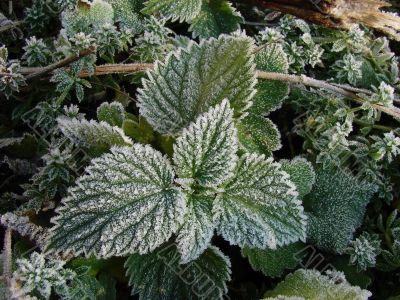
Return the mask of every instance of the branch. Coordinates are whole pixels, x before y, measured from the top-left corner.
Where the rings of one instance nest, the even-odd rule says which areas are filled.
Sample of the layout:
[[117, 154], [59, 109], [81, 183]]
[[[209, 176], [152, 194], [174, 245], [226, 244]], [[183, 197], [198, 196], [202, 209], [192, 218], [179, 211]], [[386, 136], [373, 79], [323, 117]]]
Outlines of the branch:
[[95, 67], [95, 71], [94, 73], [90, 73], [85, 70], [81, 71], [79, 75], [79, 77], [88, 77], [94, 75], [96, 76], [101, 75], [120, 73], [132, 73], [136, 72], [145, 71], [148, 69], [152, 69], [153, 68], [153, 64], [149, 63], [133, 63], [129, 64], [110, 64], [100, 65]]
[[[325, 89], [336, 93], [344, 96], [360, 104], [362, 104], [366, 101], [358, 95], [355, 91], [363, 93], [368, 90], [358, 89], [344, 85], [331, 84], [327, 82], [315, 79], [302, 75], [299, 76], [295, 75], [284, 74], [271, 72], [257, 71], [257, 77], [260, 78], [265, 79], [282, 81], [299, 84], [312, 87]], [[400, 109], [396, 107], [387, 107], [377, 104], [371, 105], [376, 109], [387, 114], [392, 116], [395, 118], [400, 120]], [[368, 91], [368, 95], [372, 93], [371, 91]]]
[[262, 9], [270, 9], [284, 13], [293, 15], [303, 19], [326, 27], [344, 29], [349, 29], [355, 24], [362, 24], [384, 33], [396, 40], [400, 41], [400, 17], [381, 11], [381, 9], [392, 5], [382, 0], [298, 0], [233, 0], [233, 1], [255, 6]]
[[95, 53], [96, 49], [95, 47], [91, 47], [87, 49], [80, 51], [78, 55], [73, 55], [55, 63], [49, 65], [45, 67], [35, 68], [22, 68], [21, 70], [21, 74], [27, 74], [26, 79], [30, 80], [31, 79], [42, 76], [51, 72], [55, 70], [56, 69], [66, 66], [80, 59], [81, 58], [89, 55]]
[[[342, 85], [334, 83], [330, 83], [308, 77], [304, 75], [292, 75], [272, 72], [256, 71], [257, 78], [264, 79], [282, 81], [296, 84], [300, 84], [312, 87], [325, 89], [344, 96], [360, 104], [364, 104], [365, 100], [357, 94], [373, 95], [373, 92], [365, 89], [356, 88], [346, 85]], [[108, 64], [96, 66], [93, 74], [85, 70], [80, 72], [79, 77], [99, 76], [101, 75], [131, 73], [143, 71], [154, 68], [152, 63], [132, 63], [130, 64]], [[373, 107], [378, 110], [400, 120], [400, 109], [396, 107], [386, 107], [378, 104], [374, 104]], [[24, 72], [35, 72], [38, 68], [26, 68]], [[394, 102], [400, 102], [400, 100], [395, 99]], [[49, 72], [53, 70], [50, 69]], [[35, 74], [40, 73], [36, 72]]]
[[[12, 229], [8, 227], [7, 227], [5, 232], [4, 239], [3, 260], [3, 278], [9, 288], [10, 284], [10, 283], [12, 275]], [[9, 289], [8, 287], [6, 293], [10, 293]], [[11, 296], [9, 295], [5, 295], [8, 300], [7, 296]]]

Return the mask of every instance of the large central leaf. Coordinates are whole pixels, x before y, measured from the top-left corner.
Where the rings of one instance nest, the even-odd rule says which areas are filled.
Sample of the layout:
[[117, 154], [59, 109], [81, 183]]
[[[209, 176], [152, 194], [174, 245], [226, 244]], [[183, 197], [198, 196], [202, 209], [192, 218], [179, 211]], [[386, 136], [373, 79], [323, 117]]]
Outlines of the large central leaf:
[[136, 252], [143, 253], [149, 252], [169, 239], [182, 222], [186, 210], [184, 197], [180, 190], [173, 186], [174, 172], [167, 159], [158, 152], [147, 146], [135, 144], [132, 148], [128, 147], [112, 148], [110, 153], [92, 161], [92, 165], [87, 170], [87, 174], [79, 179], [76, 186], [69, 191], [69, 197], [63, 200], [64, 204], [58, 211], [58, 215], [53, 221], [57, 224], [53, 227], [50, 242], [50, 248], [54, 248], [59, 251], [70, 251], [92, 253], [102, 257], [109, 257], [115, 255], [124, 255]]
[[289, 179], [289, 175], [280, 169], [280, 165], [262, 155], [246, 154], [240, 160], [237, 167], [237, 175], [225, 186], [225, 192], [218, 196], [214, 208], [214, 215], [219, 223], [217, 230], [232, 244], [262, 248], [272, 248], [305, 239], [306, 225], [306, 219], [301, 203], [297, 198], [297, 193], [293, 184]]
[[164, 63], [156, 62], [154, 70], [148, 73], [149, 79], [143, 81], [143, 88], [140, 92], [139, 99], [140, 112], [156, 130], [163, 134], [176, 134], [193, 122], [200, 113], [207, 111], [209, 107], [214, 106], [226, 98], [230, 100], [231, 106], [235, 109], [235, 113], [239, 115], [251, 105], [250, 100], [255, 92], [254, 87], [256, 83], [255, 72], [255, 67], [252, 54], [253, 44], [252, 40], [244, 35], [234, 36], [221, 35], [218, 39], [209, 39], [199, 44], [191, 43], [187, 49], [181, 49], [169, 55]]

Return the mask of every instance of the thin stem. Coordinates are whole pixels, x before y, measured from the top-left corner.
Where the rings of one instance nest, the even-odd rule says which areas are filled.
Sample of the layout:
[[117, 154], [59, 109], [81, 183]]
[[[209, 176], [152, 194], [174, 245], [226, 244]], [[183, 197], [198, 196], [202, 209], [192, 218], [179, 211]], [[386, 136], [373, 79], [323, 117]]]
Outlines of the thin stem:
[[[271, 72], [256, 71], [256, 76], [261, 79], [281, 81], [313, 87], [328, 90], [346, 97], [355, 102], [362, 104], [366, 101], [357, 94], [361, 93], [369, 95], [373, 94], [373, 92], [363, 89], [356, 88], [346, 85], [341, 85], [311, 78], [304, 75], [295, 75]], [[114, 74], [131, 73], [143, 71], [154, 68], [154, 64], [148, 63], [131, 63], [129, 64], [108, 64], [96, 66], [94, 73], [89, 73], [88, 71], [84, 70], [80, 72], [79, 77], [99, 76], [101, 75]], [[400, 120], [400, 109], [396, 107], [388, 107], [378, 104], [371, 105], [376, 109]], [[56, 68], [60, 67], [61, 62], [40, 69], [44, 69], [46, 70], [37, 71], [26, 78], [32, 78], [34, 74], [35, 77], [50, 72]], [[72, 57], [72, 61], [81, 58], [79, 57]], [[61, 65], [65, 65], [71, 62], [71, 59], [67, 62]], [[400, 102], [397, 98], [394, 102]]]
[[66, 66], [80, 59], [81, 58], [91, 54], [95, 53], [96, 49], [95, 47], [90, 47], [90, 48], [80, 51], [77, 55], [73, 55], [62, 60], [42, 68], [36, 69], [38, 71], [35, 71], [27, 76], [26, 77], [28, 80], [31, 79], [42, 76], [51, 72], [56, 69]]
[[23, 21], [11, 21], [11, 22], [6, 24], [6, 25], [0, 27], [0, 33], [14, 28], [19, 26], [23, 24], [25, 22]]
[[149, 63], [132, 63], [130, 64], [108, 64], [96, 66], [95, 69], [94, 73], [90, 73], [85, 70], [81, 71], [79, 75], [79, 77], [88, 77], [93, 75], [97, 76], [110, 74], [123, 73], [132, 73], [136, 72], [145, 71], [153, 68], [153, 64]]
[[[7, 228], [4, 237], [3, 262], [3, 277], [6, 282], [7, 285], [9, 288], [12, 275], [12, 229], [8, 227]], [[9, 289], [7, 289], [7, 293], [10, 293]], [[9, 295], [5, 295], [9, 297], [6, 299], [10, 299]]]

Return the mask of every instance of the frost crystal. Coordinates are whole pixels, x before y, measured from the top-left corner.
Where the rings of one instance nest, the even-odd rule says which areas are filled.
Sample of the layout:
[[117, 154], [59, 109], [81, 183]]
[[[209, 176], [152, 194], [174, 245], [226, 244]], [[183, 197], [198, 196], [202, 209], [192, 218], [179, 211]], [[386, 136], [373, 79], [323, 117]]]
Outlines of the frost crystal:
[[155, 129], [163, 134], [176, 134], [196, 119], [198, 115], [219, 103], [225, 98], [229, 99], [231, 105], [235, 110], [235, 114], [239, 115], [251, 105], [250, 101], [254, 93], [254, 88], [256, 81], [252, 54], [253, 44], [251, 39], [242, 34], [237, 37], [222, 35], [217, 39], [204, 40], [200, 44], [192, 43], [185, 49], [181, 48], [167, 57], [165, 62], [156, 62], [154, 69], [148, 73], [149, 79], [143, 81], [143, 87], [138, 97], [140, 112]]

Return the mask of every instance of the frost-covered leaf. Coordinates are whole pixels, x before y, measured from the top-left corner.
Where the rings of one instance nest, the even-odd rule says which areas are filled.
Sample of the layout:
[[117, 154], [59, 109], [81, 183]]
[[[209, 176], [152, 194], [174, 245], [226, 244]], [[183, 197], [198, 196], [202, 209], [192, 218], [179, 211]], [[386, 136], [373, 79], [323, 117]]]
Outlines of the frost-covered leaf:
[[228, 259], [218, 248], [211, 246], [196, 260], [184, 265], [180, 264], [180, 256], [175, 244], [168, 244], [165, 246], [161, 247], [152, 253], [145, 255], [132, 254], [125, 263], [129, 279], [129, 283], [132, 287], [132, 294], [139, 294], [139, 300], [167, 300], [172, 299], [177, 300], [214, 299], [222, 299], [222, 297], [227, 291], [226, 282], [230, 280], [230, 263]]
[[[253, 100], [253, 106], [251, 107], [251, 111], [258, 115], [264, 115], [268, 114], [272, 111], [279, 109], [282, 105], [283, 101], [289, 94], [289, 86], [286, 82], [260, 79], [256, 86], [257, 92]], [[269, 72], [287, 73], [289, 68], [287, 56], [280, 44], [274, 43], [275, 44], [268, 45], [256, 53], [255, 60], [258, 70]]]
[[369, 291], [364, 290], [357, 286], [352, 286], [349, 284], [341, 273], [333, 272], [329, 273], [329, 275], [323, 275], [319, 272], [315, 270], [310, 270], [300, 269], [286, 277], [284, 281], [280, 282], [273, 291], [270, 291], [265, 294], [266, 299], [271, 300], [280, 298], [273, 298], [278, 296], [299, 297], [309, 300], [367, 300], [372, 295]]
[[203, 0], [150, 0], [145, 3], [145, 8], [141, 11], [149, 14], [157, 12], [161, 13], [165, 17], [171, 19], [174, 21], [178, 20], [181, 22], [190, 21], [196, 17], [200, 12]]
[[274, 277], [278, 277], [282, 276], [283, 272], [288, 269], [293, 269], [300, 263], [301, 257], [297, 254], [301, 252], [304, 247], [304, 244], [298, 242], [283, 246], [276, 249], [261, 249], [246, 247], [242, 248], [242, 256], [247, 257], [252, 268], [257, 271], [261, 271], [265, 276]]
[[72, 37], [77, 33], [83, 32], [87, 34], [91, 34], [94, 28], [99, 28], [105, 24], [114, 24], [114, 11], [112, 6], [107, 1], [99, 0], [95, 0], [91, 3], [80, 1], [81, 5], [76, 5], [75, 10], [67, 10], [62, 13], [62, 24], [68, 35]]
[[122, 104], [118, 102], [106, 103], [108, 102], [103, 102], [97, 109], [97, 117], [99, 121], [103, 121], [106, 122], [112, 126], [114, 126], [121, 127], [123, 122], [125, 118], [125, 110]]
[[316, 171], [316, 181], [312, 190], [305, 198], [305, 204], [309, 218], [307, 232], [307, 239], [313, 244], [323, 250], [330, 252], [342, 253], [352, 238], [355, 230], [361, 225], [364, 215], [366, 207], [374, 192], [371, 186], [365, 183], [359, 181], [351, 175], [342, 171], [335, 171], [321, 168]]
[[249, 152], [255, 152], [269, 156], [271, 155], [273, 151], [279, 150], [281, 147], [281, 136], [279, 131], [276, 125], [269, 119], [262, 116], [253, 114], [249, 114], [237, 124], [238, 134], [240, 145]]
[[239, 29], [240, 28], [240, 24], [243, 20], [240, 14], [234, 9], [230, 3], [225, 0], [210, 0], [208, 1], [203, 1], [199, 14], [191, 21], [191, 25], [189, 29], [192, 33], [193, 37], [207, 38], [212, 37], [217, 37], [223, 33], [229, 33]]
[[198, 115], [219, 103], [226, 97], [235, 111], [235, 116], [239, 115], [251, 105], [250, 100], [253, 96], [256, 81], [252, 54], [253, 48], [253, 40], [243, 34], [239, 36], [222, 35], [217, 39], [204, 40], [199, 44], [193, 42], [185, 49], [181, 48], [168, 56], [164, 62], [156, 62], [154, 69], [148, 73], [149, 79], [143, 81], [143, 86], [138, 97], [140, 112], [156, 130], [163, 134], [176, 134], [195, 120]]
[[176, 241], [178, 249], [181, 255], [181, 259], [184, 264], [195, 259], [209, 246], [215, 227], [215, 223], [213, 220], [212, 208], [213, 210], [213, 202], [215, 197], [207, 195], [194, 195], [194, 194], [188, 197], [187, 208], [187, 212], [184, 219], [184, 223], [180, 230]]
[[350, 264], [357, 266], [357, 270], [361, 272], [365, 270], [370, 267], [374, 267], [376, 263], [376, 258], [378, 254], [380, 254], [381, 250], [380, 246], [381, 242], [378, 235], [374, 234], [369, 234], [368, 232], [364, 232], [353, 241], [351, 241], [349, 246], [345, 252], [350, 255]]
[[237, 160], [237, 134], [236, 129], [233, 123], [233, 111], [230, 107], [228, 100], [224, 99], [222, 103], [211, 109], [206, 113], [198, 117], [198, 119], [187, 128], [183, 130], [182, 135], [178, 138], [174, 147], [174, 158], [175, 168], [180, 179], [190, 184], [193, 183], [208, 187], [217, 187], [222, 183], [233, 175], [233, 171]]
[[282, 169], [290, 175], [290, 179], [296, 186], [300, 198], [302, 198], [311, 191], [312, 187], [315, 182], [315, 174], [314, 169], [311, 163], [305, 159], [300, 157], [296, 157], [290, 161], [286, 160], [281, 160], [280, 162], [282, 165]]
[[150, 147], [136, 144], [131, 147], [112, 147], [111, 152], [93, 160], [91, 165], [86, 170], [87, 174], [79, 178], [76, 186], [69, 190], [69, 196], [63, 199], [63, 206], [57, 209], [58, 216], [52, 220], [55, 224], [50, 240], [50, 247], [58, 251], [66, 251], [71, 250], [79, 253], [83, 250], [87, 255], [93, 253], [101, 257], [109, 257], [115, 255], [124, 255], [136, 252], [145, 253], [151, 251], [169, 239], [177, 230], [182, 222], [186, 210], [184, 196], [179, 189], [173, 186], [175, 174], [168, 160]]
[[89, 148], [91, 147], [105, 151], [115, 145], [132, 145], [132, 140], [124, 134], [121, 128], [115, 126], [113, 127], [104, 121], [98, 122], [93, 120], [89, 121], [85, 119], [73, 119], [61, 117], [57, 119], [59, 128], [64, 135], [76, 144]]
[[274, 249], [279, 246], [305, 239], [306, 225], [306, 219], [301, 203], [297, 198], [297, 193], [293, 184], [289, 179], [289, 175], [281, 170], [279, 163], [273, 162], [271, 158], [266, 160], [263, 155], [245, 154], [239, 161], [236, 171], [236, 176], [228, 182], [224, 188], [224, 192], [217, 196], [214, 211], [216, 220], [218, 224], [217, 231], [232, 244], [243, 246], [247, 245], [251, 247]]
[[140, 12], [144, 8], [143, 4], [144, 0], [108, 0], [111, 4], [114, 10], [115, 21], [119, 22], [123, 27], [131, 30], [133, 34], [137, 34], [142, 32], [145, 28], [144, 29], [145, 20], [145, 16]]

